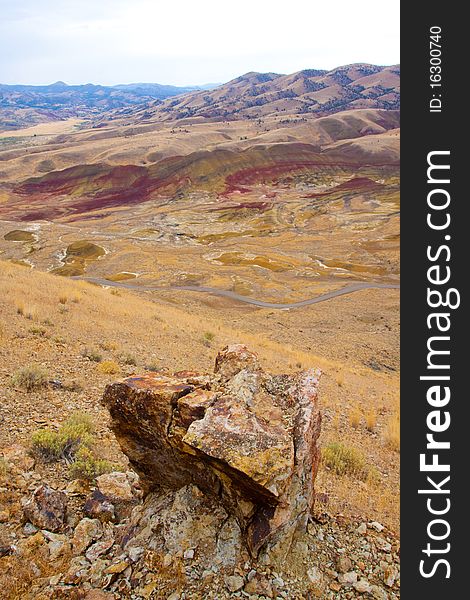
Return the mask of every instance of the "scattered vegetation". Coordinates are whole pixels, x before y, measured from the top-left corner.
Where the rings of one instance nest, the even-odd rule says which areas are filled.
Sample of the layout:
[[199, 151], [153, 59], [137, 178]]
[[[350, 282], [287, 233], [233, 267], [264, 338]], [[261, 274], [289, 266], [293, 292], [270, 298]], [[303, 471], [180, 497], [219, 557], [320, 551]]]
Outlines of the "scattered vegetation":
[[136, 366], [137, 364], [137, 359], [133, 354], [129, 353], [122, 353], [119, 357], [121, 362], [126, 365], [132, 366]]
[[94, 429], [90, 415], [78, 412], [71, 415], [60, 427], [57, 432], [49, 429], [42, 429], [34, 432], [31, 439], [32, 451], [34, 455], [47, 462], [51, 462], [63, 459], [69, 462], [73, 460], [75, 455], [80, 448], [90, 446], [92, 441], [92, 434]]
[[0, 477], [5, 477], [7, 473], [7, 469], [8, 471], [6, 460], [2, 457], [0, 457]]
[[41, 388], [47, 386], [49, 379], [47, 371], [42, 367], [38, 365], [24, 366], [14, 373], [11, 379], [11, 383], [12, 387], [24, 389], [25, 391], [30, 392]]
[[103, 340], [99, 342], [99, 346], [102, 350], [107, 351], [112, 351], [117, 349], [117, 345], [116, 343], [112, 341]]
[[205, 331], [202, 337], [202, 342], [205, 346], [210, 347], [212, 342], [215, 338], [215, 334], [209, 331]]
[[120, 371], [120, 366], [115, 362], [111, 360], [105, 360], [98, 365], [98, 370], [103, 374], [118, 374]]
[[339, 387], [343, 387], [345, 379], [344, 376], [344, 372], [340, 371], [342, 372], [338, 372], [336, 379], [336, 382]]
[[356, 405], [350, 412], [349, 419], [350, 417], [350, 423], [353, 428], [356, 429], [359, 427], [361, 421], [362, 415], [362, 414], [358, 406]]
[[65, 391], [76, 393], [83, 391], [83, 385], [79, 382], [75, 380], [70, 380], [72, 381], [67, 382], [62, 385], [62, 389]]
[[62, 460], [69, 464], [69, 476], [74, 479], [80, 479], [91, 480], [104, 473], [119, 470], [118, 466], [95, 455], [92, 449], [94, 428], [91, 416], [85, 413], [78, 412], [72, 414], [60, 427], [57, 432], [46, 428], [33, 433], [31, 440], [31, 450], [36, 457], [46, 462], [54, 462]]
[[161, 368], [159, 364], [155, 362], [152, 362], [145, 366], [145, 369], [148, 371], [154, 372], [158, 372], [160, 369]]
[[340, 414], [337, 412], [336, 411], [332, 419], [332, 428], [334, 431], [338, 431], [340, 424]]
[[364, 455], [356, 448], [347, 446], [339, 442], [333, 442], [323, 448], [322, 455], [323, 464], [330, 469], [336, 474], [340, 476], [347, 475], [355, 477], [362, 480], [366, 480], [370, 476], [371, 468], [366, 462]]
[[38, 326], [34, 326], [30, 328], [29, 327], [29, 332], [34, 335], [41, 337], [46, 337], [48, 334], [47, 329], [44, 327]]
[[[69, 399], [84, 411], [89, 399], [89, 389], [112, 376], [100, 375], [95, 361], [87, 355], [102, 355], [102, 361], [109, 358], [121, 364], [120, 352], [136, 353], [140, 367], [153, 372], [162, 371], [167, 365], [173, 370], [185, 369], [190, 365], [211, 368], [213, 351], [200, 354], [204, 332], [215, 332], [214, 346], [218, 349], [231, 342], [245, 343], [259, 354], [262, 363], [277, 372], [285, 372], [288, 364], [302, 363], [302, 368], [320, 367], [323, 371], [319, 403], [325, 414], [323, 433], [326, 445], [338, 440], [362, 450], [369, 465], [377, 464], [388, 477], [381, 476], [378, 487], [369, 488], [367, 477], [373, 477], [374, 470], [370, 468], [366, 478], [355, 483], [365, 496], [351, 495], [351, 479], [347, 476], [340, 477], [327, 465], [328, 455], [319, 473], [318, 490], [329, 492], [334, 487], [335, 492], [330, 497], [330, 506], [335, 510], [357, 514], [362, 510], [382, 522], [396, 524], [398, 517], [397, 463], [399, 456], [399, 416], [391, 417], [397, 412], [391, 392], [396, 389], [396, 379], [388, 374], [377, 374], [359, 366], [353, 373], [354, 361], [342, 364], [341, 359], [316, 355], [314, 347], [302, 346], [302, 350], [280, 331], [279, 338], [270, 335], [270, 328], [257, 330], [249, 319], [232, 323], [215, 314], [202, 312], [197, 320], [177, 305], [163, 303], [159, 305], [123, 290], [121, 298], [110, 297], [109, 291], [83, 281], [67, 280], [35, 269], [28, 271], [0, 260], [0, 286], [5, 292], [0, 303], [6, 315], [10, 314], [11, 320], [4, 319], [5, 337], [13, 355], [17, 347], [24, 346], [23, 356], [33, 351], [38, 352], [37, 359], [22, 359], [12, 370], [36, 360], [38, 364], [51, 364], [55, 360], [67, 360], [70, 370], [62, 370], [50, 378], [63, 378], [61, 387], [51, 395], [56, 401]], [[388, 396], [383, 400], [384, 410], [378, 409], [379, 420], [375, 430], [380, 432], [380, 437], [367, 435], [365, 420], [366, 405], [358, 429], [351, 428], [349, 411], [369, 397], [373, 403], [385, 390]], [[49, 343], [40, 343], [28, 333], [29, 326], [44, 325], [45, 316], [57, 320]], [[38, 306], [38, 322], [29, 322], [19, 315], [25, 308]], [[78, 371], [82, 371], [84, 394], [74, 397], [67, 392], [80, 391], [81, 386], [70, 382]], [[15, 390], [6, 391], [11, 406], [18, 394]], [[68, 296], [67, 305], [61, 305], [58, 300], [62, 293]], [[70, 309], [63, 319], [59, 314], [60, 306]], [[190, 348], [185, 345], [189, 337], [198, 343]], [[116, 328], [119, 323], [119, 342], [116, 346]], [[56, 413], [55, 406], [51, 403], [49, 416]], [[72, 304], [74, 295], [80, 298], [80, 304]], [[268, 316], [275, 323], [278, 313]], [[137, 339], [140, 350], [130, 342]], [[343, 387], [336, 382], [344, 376]], [[79, 358], [80, 353], [91, 361]]]
[[377, 422], [377, 413], [375, 409], [372, 408], [367, 411], [365, 417], [367, 431], [373, 432], [375, 429]]
[[385, 432], [385, 440], [387, 445], [396, 452], [400, 452], [400, 414], [396, 412], [389, 420], [386, 427]]
[[81, 354], [82, 357], [86, 358], [91, 361], [94, 362], [100, 363], [103, 359], [102, 355], [95, 349], [86, 347], [82, 349]]
[[26, 319], [31, 320], [35, 320], [37, 317], [37, 308], [34, 306], [25, 306], [23, 302], [22, 304], [20, 301], [17, 306], [17, 314], [18, 314], [25, 317]]
[[102, 474], [117, 470], [118, 470], [117, 466], [106, 460], [97, 458], [89, 448], [81, 446], [76, 453], [74, 461], [69, 465], [69, 474], [72, 479], [77, 479], [92, 480]]

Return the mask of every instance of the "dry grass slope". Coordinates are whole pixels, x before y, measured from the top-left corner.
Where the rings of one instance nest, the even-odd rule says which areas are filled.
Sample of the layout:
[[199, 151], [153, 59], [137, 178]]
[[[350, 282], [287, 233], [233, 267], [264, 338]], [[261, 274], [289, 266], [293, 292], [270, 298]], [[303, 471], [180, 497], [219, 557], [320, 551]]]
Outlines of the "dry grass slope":
[[[398, 530], [398, 475], [397, 430], [389, 427], [398, 418], [396, 399], [398, 376], [373, 370], [354, 360], [345, 359], [342, 352], [325, 343], [326, 353], [307, 350], [301, 332], [295, 337], [291, 332], [301, 330], [305, 317], [314, 318], [318, 308], [305, 309], [302, 313], [278, 312], [272, 319], [270, 311], [234, 308], [230, 315], [220, 309], [222, 299], [210, 303], [182, 302], [167, 294], [153, 300], [124, 291], [115, 296], [111, 290], [20, 267], [0, 260], [0, 285], [4, 292], [0, 300], [1, 325], [0, 348], [2, 397], [0, 416], [3, 425], [0, 434], [0, 447], [17, 441], [28, 443], [34, 431], [43, 426], [57, 428], [75, 411], [85, 411], [92, 417], [101, 454], [100, 459], [126, 464], [106, 424], [107, 415], [99, 403], [105, 384], [116, 379], [118, 371], [127, 376], [145, 368], [178, 370], [185, 369], [205, 370], [212, 367], [216, 349], [233, 342], [245, 343], [259, 354], [262, 363], [275, 372], [293, 371], [300, 368], [319, 367], [324, 371], [320, 394], [324, 416], [322, 437], [325, 447], [340, 442], [363, 457], [374, 477], [326, 469], [321, 470], [317, 486], [327, 510], [361, 515], [381, 521]], [[61, 382], [59, 386], [50, 385], [27, 391], [11, 386], [11, 375], [29, 364], [48, 372], [50, 381]], [[373, 428], [350, 423], [350, 411], [353, 406], [365, 414], [367, 410], [375, 410], [376, 422]], [[343, 298], [337, 300], [344, 308], [358, 300]], [[40, 335], [29, 332], [32, 325], [46, 331]], [[322, 310], [324, 324], [329, 314], [325, 304]], [[330, 306], [337, 319], [337, 308]], [[320, 334], [318, 347], [323, 348]]]

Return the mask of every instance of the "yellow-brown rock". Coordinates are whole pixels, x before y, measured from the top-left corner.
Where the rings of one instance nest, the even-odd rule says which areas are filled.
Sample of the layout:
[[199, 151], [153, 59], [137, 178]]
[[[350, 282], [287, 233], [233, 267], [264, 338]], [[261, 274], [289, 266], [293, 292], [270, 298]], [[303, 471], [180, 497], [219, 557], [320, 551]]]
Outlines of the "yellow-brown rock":
[[261, 370], [256, 355], [242, 345], [230, 345], [217, 355], [215, 375], [204, 376], [191, 372], [180, 372], [171, 377], [153, 374], [129, 378], [106, 387], [103, 400], [112, 418], [111, 426], [123, 450], [140, 476], [142, 485], [146, 491], [164, 487], [179, 489], [187, 485], [196, 485], [204, 492], [219, 499], [226, 511], [236, 518], [250, 552], [255, 555], [265, 543], [280, 544], [284, 538], [305, 524], [314, 500], [313, 485], [318, 465], [319, 454], [316, 443], [320, 432], [320, 415], [317, 404], [317, 387], [320, 371], [309, 370], [291, 375], [270, 375]]

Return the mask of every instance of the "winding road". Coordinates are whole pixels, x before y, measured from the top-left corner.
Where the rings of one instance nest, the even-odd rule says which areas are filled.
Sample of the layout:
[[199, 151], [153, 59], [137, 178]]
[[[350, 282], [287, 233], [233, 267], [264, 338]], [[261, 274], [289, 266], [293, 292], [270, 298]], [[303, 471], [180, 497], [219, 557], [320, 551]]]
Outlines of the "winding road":
[[232, 291], [209, 287], [199, 286], [171, 286], [167, 287], [142, 285], [131, 283], [124, 281], [115, 282], [100, 278], [77, 276], [71, 279], [82, 280], [104, 286], [124, 288], [139, 291], [169, 291], [176, 290], [202, 292], [229, 298], [234, 300], [264, 308], [277, 309], [287, 309], [298, 308], [318, 303], [340, 296], [352, 293], [366, 289], [400, 289], [400, 284], [395, 284], [358, 282], [347, 285], [345, 287], [321, 294], [315, 297], [296, 302], [288, 303], [272, 303], [238, 294]]

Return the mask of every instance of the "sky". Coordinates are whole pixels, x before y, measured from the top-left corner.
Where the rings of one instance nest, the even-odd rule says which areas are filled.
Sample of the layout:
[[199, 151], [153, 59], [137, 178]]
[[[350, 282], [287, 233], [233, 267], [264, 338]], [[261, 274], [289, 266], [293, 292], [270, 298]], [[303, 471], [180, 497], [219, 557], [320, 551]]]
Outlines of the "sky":
[[148, 82], [177, 85], [195, 85], [209, 83], [222, 83], [249, 71], [289, 73], [308, 68], [328, 69], [356, 62], [389, 65], [399, 63], [399, 0], [282, 0], [57, 0], [0, 0], [0, 83], [42, 85], [61, 80], [69, 84], [98, 83], [105, 85], [136, 82]]

